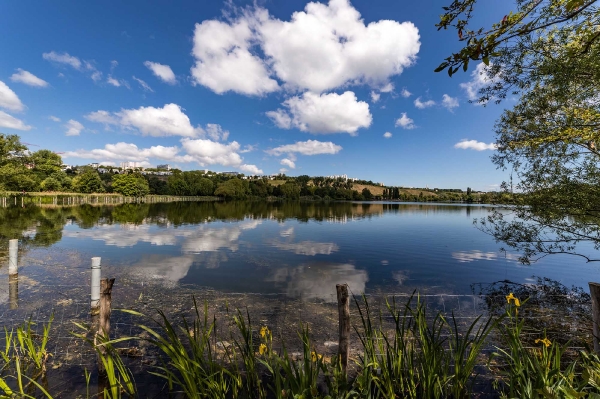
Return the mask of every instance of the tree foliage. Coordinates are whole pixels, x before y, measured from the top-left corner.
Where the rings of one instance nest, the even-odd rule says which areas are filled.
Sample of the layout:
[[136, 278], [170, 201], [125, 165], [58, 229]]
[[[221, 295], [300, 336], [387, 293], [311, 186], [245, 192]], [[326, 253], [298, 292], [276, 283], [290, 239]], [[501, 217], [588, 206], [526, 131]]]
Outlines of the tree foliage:
[[448, 68], [451, 75], [461, 66], [466, 71], [470, 60], [481, 60], [489, 66], [483, 70], [488, 85], [480, 91], [479, 101], [483, 103], [493, 100], [500, 102], [508, 95], [520, 95], [517, 104], [504, 112], [495, 127], [497, 152], [491, 158], [498, 168], [513, 171], [516, 183], [503, 183], [506, 193], [521, 192], [525, 201], [516, 203], [511, 216], [498, 212], [481, 221], [480, 227], [522, 254], [521, 260], [526, 263], [548, 254], [564, 253], [580, 255], [589, 260], [596, 260], [594, 254], [583, 250], [579, 245], [585, 242], [592, 243], [596, 250], [600, 249], [600, 153], [598, 147], [600, 140], [600, 14], [595, 0], [518, 0], [514, 11], [488, 29], [471, 29], [468, 24], [474, 15], [476, 0], [455, 0], [441, 18], [438, 28], [455, 27], [465, 48], [447, 58], [437, 70]]
[[141, 175], [133, 173], [129, 174], [117, 174], [112, 177], [112, 188], [114, 192], [129, 197], [142, 197], [148, 195], [150, 191], [148, 181]]

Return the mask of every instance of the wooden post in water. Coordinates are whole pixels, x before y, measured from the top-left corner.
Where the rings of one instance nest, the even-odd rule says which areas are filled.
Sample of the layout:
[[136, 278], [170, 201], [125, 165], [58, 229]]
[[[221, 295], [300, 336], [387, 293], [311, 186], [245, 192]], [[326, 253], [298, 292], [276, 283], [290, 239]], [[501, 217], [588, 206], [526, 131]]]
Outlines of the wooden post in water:
[[593, 335], [594, 351], [598, 354], [600, 354], [600, 295], [600, 284], [592, 282], [589, 283], [591, 301], [592, 299], [592, 308], [593, 330]]
[[90, 305], [92, 314], [97, 313], [99, 309], [100, 305], [101, 266], [101, 257], [93, 257], [91, 260], [91, 301]]
[[[112, 289], [115, 279], [110, 279], [106, 278], [101, 280], [100, 301], [100, 311], [98, 325], [97, 335], [101, 336], [102, 338], [100, 342], [102, 343], [110, 340], [110, 326], [111, 304], [111, 297]], [[98, 361], [98, 367], [100, 372], [104, 372], [104, 366], [100, 358]], [[106, 355], [106, 349], [104, 345], [100, 345], [99, 350], [102, 355]], [[95, 341], [96, 345], [98, 344], [98, 340]]]
[[339, 344], [338, 349], [339, 359], [342, 368], [342, 372], [347, 375], [348, 358], [349, 348], [350, 324], [349, 296], [348, 291], [348, 284], [337, 284], [336, 287], [338, 304], [339, 322]]

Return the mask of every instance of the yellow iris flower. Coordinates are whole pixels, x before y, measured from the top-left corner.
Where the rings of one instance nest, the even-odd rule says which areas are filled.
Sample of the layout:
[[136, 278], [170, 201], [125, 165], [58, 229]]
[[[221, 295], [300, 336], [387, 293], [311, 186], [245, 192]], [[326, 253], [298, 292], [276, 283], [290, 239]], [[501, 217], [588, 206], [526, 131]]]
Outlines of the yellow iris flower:
[[312, 361], [315, 362], [318, 360], [316, 359], [321, 359], [323, 355], [317, 354], [314, 350], [311, 354]]
[[269, 327], [264, 326], [260, 328], [260, 335], [263, 339], [264, 338], [271, 333], [268, 328]]
[[520, 302], [518, 298], [514, 296], [515, 295], [511, 292], [510, 294], [506, 296], [507, 301], [510, 305], [511, 300], [515, 302], [514, 303], [516, 307], [520, 307]]
[[261, 343], [259, 347], [259, 354], [262, 355], [266, 353], [267, 351], [267, 346], [265, 344]]
[[536, 345], [537, 343], [541, 343], [548, 347], [552, 344], [550, 340], [547, 338], [543, 338], [545, 339], [536, 339], [535, 341]]

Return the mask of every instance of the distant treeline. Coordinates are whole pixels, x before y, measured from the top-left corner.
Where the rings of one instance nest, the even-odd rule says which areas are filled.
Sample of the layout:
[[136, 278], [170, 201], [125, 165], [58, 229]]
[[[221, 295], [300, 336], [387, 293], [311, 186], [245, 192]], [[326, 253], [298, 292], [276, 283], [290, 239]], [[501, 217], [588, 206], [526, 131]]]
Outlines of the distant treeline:
[[158, 176], [154, 174], [145, 174], [140, 170], [125, 171], [115, 168], [101, 168], [102, 173], [90, 166], [71, 168], [64, 168], [60, 154], [43, 149], [31, 153], [17, 135], [8, 135], [0, 134], [0, 190], [34, 192], [118, 193], [125, 196], [138, 197], [149, 195], [200, 196], [216, 196], [229, 199], [268, 198], [278, 199], [307, 200], [388, 200], [409, 201], [506, 202], [507, 199], [493, 193], [472, 193], [470, 188], [465, 192], [459, 189], [411, 189], [400, 187], [383, 187], [371, 181], [360, 180], [354, 181], [342, 178], [312, 177], [305, 175], [294, 177], [279, 175], [275, 177], [261, 177], [200, 171], [182, 171], [174, 169], [170, 176]]

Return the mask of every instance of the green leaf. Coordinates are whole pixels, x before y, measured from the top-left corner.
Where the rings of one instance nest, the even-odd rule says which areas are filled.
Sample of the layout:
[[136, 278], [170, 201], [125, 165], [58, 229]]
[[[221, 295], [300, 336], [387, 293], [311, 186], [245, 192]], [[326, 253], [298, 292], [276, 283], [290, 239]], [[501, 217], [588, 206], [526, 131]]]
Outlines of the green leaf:
[[487, 66], [489, 66], [489, 58], [488, 56], [484, 56], [482, 59], [483, 63]]
[[435, 72], [439, 72], [444, 70], [448, 65], [448, 63], [446, 62], [444, 62], [438, 66], [434, 71]]

